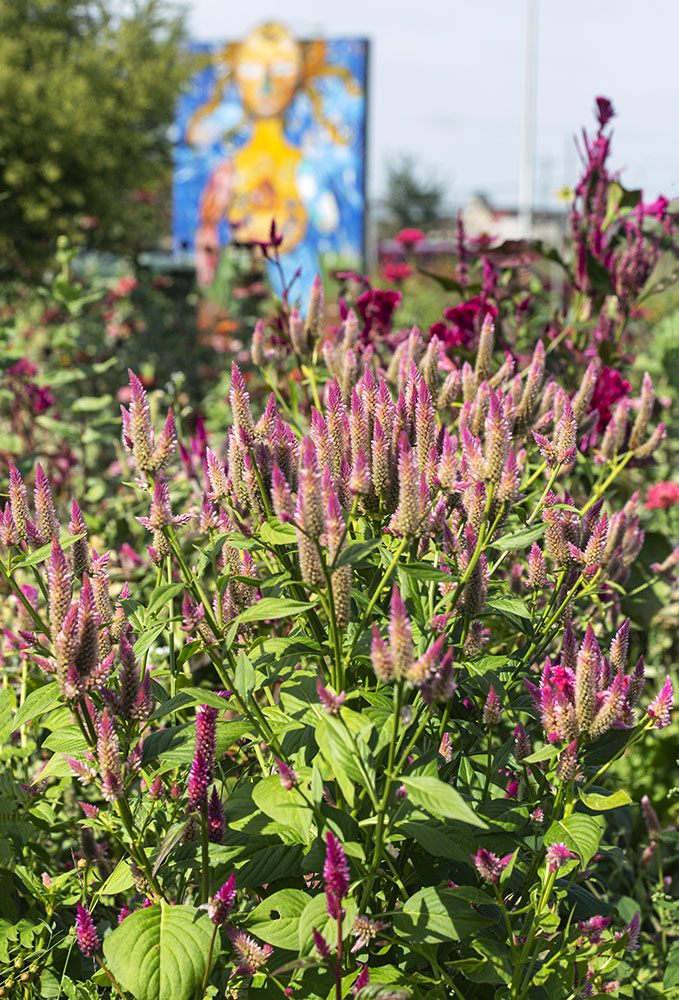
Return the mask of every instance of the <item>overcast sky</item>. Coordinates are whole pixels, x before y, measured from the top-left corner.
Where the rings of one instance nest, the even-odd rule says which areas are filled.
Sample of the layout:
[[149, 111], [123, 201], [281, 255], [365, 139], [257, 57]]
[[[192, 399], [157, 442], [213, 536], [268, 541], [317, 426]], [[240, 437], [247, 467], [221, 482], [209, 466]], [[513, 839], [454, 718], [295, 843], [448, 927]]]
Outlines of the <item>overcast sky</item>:
[[[369, 197], [379, 197], [384, 191], [385, 168], [391, 156], [412, 152], [425, 173], [433, 174], [445, 185], [447, 202], [457, 206], [478, 190], [486, 192], [498, 206], [517, 204], [526, 32], [525, 0], [282, 0], [187, 0], [192, 37], [201, 40], [239, 39], [264, 20], [280, 20], [300, 36], [368, 37], [372, 43], [369, 143]], [[622, 181], [631, 187], [643, 187], [651, 200], [659, 193], [679, 198], [679, 65], [676, 54], [679, 35], [679, 4], [671, 0], [563, 0], [538, 0], [537, 118], [534, 192], [536, 203], [551, 203], [556, 189], [574, 180], [578, 163], [572, 139], [582, 125], [593, 126], [592, 108], [595, 95], [610, 96], [619, 114], [614, 123], [613, 166], [624, 169]]]

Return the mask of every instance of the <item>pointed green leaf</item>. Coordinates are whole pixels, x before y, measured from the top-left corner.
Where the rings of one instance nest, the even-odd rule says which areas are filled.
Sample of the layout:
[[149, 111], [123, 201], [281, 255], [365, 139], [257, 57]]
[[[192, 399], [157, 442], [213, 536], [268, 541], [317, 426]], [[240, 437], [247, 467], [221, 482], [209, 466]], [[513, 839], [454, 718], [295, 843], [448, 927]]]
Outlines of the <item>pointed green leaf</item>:
[[[162, 901], [157, 904], [131, 913], [104, 941], [104, 953], [107, 964], [122, 987], [133, 995], [136, 1000], [192, 1000], [202, 982], [206, 970], [213, 926], [207, 914], [189, 906], [174, 906]], [[215, 942], [215, 953], [220, 945], [218, 937]]]

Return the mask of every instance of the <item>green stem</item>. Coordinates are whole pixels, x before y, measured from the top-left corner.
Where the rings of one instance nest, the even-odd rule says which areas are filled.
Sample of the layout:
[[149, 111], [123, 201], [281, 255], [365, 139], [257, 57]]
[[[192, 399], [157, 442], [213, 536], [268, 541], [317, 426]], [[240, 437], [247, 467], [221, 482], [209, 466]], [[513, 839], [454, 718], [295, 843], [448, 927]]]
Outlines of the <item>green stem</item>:
[[215, 942], [218, 931], [218, 925], [214, 924], [213, 930], [208, 952], [206, 967], [199, 994], [197, 995], [196, 1000], [200, 1000], [204, 994], [206, 989], [211, 967], [214, 947]]
[[201, 805], [201, 863], [202, 867], [201, 878], [201, 889], [202, 903], [205, 905], [210, 897], [210, 881], [208, 823], [207, 798]]
[[394, 708], [392, 722], [392, 727], [384, 789], [377, 816], [377, 822], [371, 866], [363, 893], [359, 912], [365, 912], [366, 907], [372, 891], [382, 852], [386, 812], [394, 779], [394, 763], [403, 696], [404, 680], [399, 680], [394, 692]]
[[401, 539], [387, 568], [383, 574], [378, 585], [375, 589], [373, 593], [356, 631], [347, 656], [347, 666], [350, 661], [358, 641], [361, 636], [384, 587], [391, 575], [400, 557], [404, 551], [408, 543], [408, 536]]

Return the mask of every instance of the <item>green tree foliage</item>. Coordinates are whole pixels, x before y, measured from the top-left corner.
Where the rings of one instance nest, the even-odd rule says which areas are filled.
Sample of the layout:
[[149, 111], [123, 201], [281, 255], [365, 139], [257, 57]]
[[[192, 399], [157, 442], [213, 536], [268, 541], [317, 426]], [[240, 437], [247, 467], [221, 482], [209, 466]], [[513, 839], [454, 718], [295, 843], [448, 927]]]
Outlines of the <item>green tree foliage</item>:
[[52, 250], [56, 236], [62, 233], [110, 249], [135, 248], [149, 237], [161, 218], [157, 206], [169, 184], [170, 142], [168, 132], [178, 94], [190, 71], [190, 59], [180, 46], [185, 34], [181, 17], [163, 0], [134, 0], [124, 11], [109, 0], [5, 0], [0, 6], [0, 262], [6, 268], [16, 266], [19, 259], [36, 264]]
[[394, 223], [400, 227], [426, 227], [440, 220], [444, 191], [443, 185], [434, 179], [423, 179], [418, 175], [414, 157], [405, 155], [388, 166], [387, 181], [387, 206]]

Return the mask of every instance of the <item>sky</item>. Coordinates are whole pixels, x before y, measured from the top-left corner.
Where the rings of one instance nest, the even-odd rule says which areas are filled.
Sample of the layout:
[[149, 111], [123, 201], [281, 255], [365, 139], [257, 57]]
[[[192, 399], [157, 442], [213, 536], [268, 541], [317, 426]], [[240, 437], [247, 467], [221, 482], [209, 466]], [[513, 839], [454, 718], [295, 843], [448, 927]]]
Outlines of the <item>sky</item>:
[[[413, 155], [423, 176], [436, 178], [444, 187], [448, 206], [462, 205], [476, 192], [485, 192], [498, 207], [515, 207], [518, 201], [526, 42], [526, 0], [305, 0], [186, 0], [190, 33], [197, 41], [239, 39], [265, 20], [280, 20], [300, 37], [368, 37], [372, 42], [369, 123], [368, 198], [383, 197], [388, 163], [405, 152]], [[679, 69], [675, 55], [679, 28], [679, 4], [669, 0], [537, 0], [537, 36], [534, 204], [553, 206], [557, 189], [574, 182], [579, 165], [573, 139], [584, 125], [592, 129], [594, 97], [601, 94], [612, 99], [618, 114], [614, 122], [612, 166], [621, 170], [626, 187], [643, 187], [650, 201], [660, 194], [679, 198]]]

